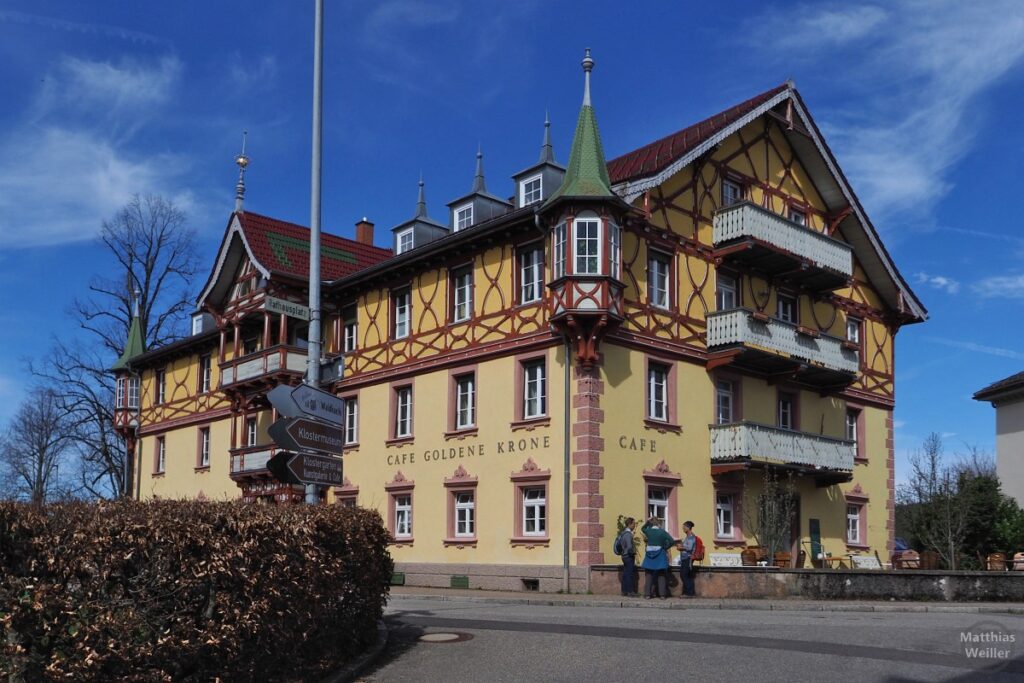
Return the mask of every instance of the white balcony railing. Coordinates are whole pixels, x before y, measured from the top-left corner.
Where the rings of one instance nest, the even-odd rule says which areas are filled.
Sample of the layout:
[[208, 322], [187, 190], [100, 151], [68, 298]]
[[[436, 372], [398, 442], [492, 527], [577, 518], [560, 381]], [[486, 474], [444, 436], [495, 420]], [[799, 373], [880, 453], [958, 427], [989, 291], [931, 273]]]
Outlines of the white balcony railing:
[[823, 268], [829, 269], [848, 277], [853, 276], [852, 248], [844, 243], [807, 228], [748, 202], [743, 202], [718, 211], [713, 221], [713, 242], [715, 246], [737, 239], [754, 238], [802, 258]]
[[304, 350], [278, 345], [264, 350], [252, 353], [233, 361], [229, 361], [221, 365], [221, 375], [220, 382], [221, 386], [225, 386], [282, 370], [291, 371], [301, 373], [306, 371], [307, 354]]
[[710, 430], [710, 448], [712, 461], [728, 461], [744, 459], [777, 464], [794, 464], [826, 470], [849, 472], [853, 470], [855, 453], [855, 442], [746, 422], [723, 425], [713, 425]]
[[796, 325], [770, 317], [767, 322], [756, 319], [752, 311], [745, 309], [733, 309], [709, 314], [707, 318], [707, 343], [709, 351], [719, 347], [738, 344], [774, 353], [787, 355], [794, 359], [819, 367], [842, 372], [856, 373], [860, 365], [857, 350], [844, 346], [843, 340], [827, 335], [813, 336], [799, 332]]
[[265, 469], [267, 462], [273, 455], [272, 447], [268, 446], [259, 449], [251, 450], [247, 449], [243, 452], [236, 452], [231, 454], [231, 463], [230, 474], [243, 474], [249, 472]]

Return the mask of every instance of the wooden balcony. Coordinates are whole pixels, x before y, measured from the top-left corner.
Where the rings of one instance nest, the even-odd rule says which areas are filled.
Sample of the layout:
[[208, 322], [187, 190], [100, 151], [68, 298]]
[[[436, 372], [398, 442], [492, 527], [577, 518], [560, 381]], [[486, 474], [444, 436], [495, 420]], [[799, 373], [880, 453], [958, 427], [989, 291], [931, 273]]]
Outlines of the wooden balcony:
[[623, 296], [624, 284], [609, 276], [597, 275], [573, 275], [560, 278], [549, 284], [552, 295], [550, 299], [551, 319], [559, 319], [569, 315], [607, 315], [619, 321], [623, 319]]
[[291, 377], [300, 378], [306, 373], [307, 349], [280, 344], [226, 361], [220, 365], [220, 388], [235, 389], [254, 388], [261, 389], [279, 383], [282, 378]]
[[261, 477], [269, 476], [266, 464], [271, 457], [276, 453], [277, 447], [271, 444], [264, 444], [230, 449], [230, 476], [234, 480], [244, 479], [257, 476]]
[[748, 202], [741, 202], [716, 212], [713, 226], [713, 241], [716, 257], [742, 264], [775, 278], [780, 278], [813, 291], [830, 291], [845, 285], [853, 275], [852, 248], [847, 244], [831, 238]]
[[710, 449], [713, 474], [755, 466], [777, 466], [796, 470], [802, 474], [814, 475], [822, 485], [848, 480], [852, 474], [856, 449], [856, 442], [743, 421], [743, 422], [710, 426]]
[[842, 339], [819, 333], [745, 309], [734, 309], [709, 314], [707, 318], [707, 344], [709, 355], [708, 369], [727, 364], [779, 379], [795, 379], [825, 391], [842, 389], [853, 382], [859, 367], [859, 351]]

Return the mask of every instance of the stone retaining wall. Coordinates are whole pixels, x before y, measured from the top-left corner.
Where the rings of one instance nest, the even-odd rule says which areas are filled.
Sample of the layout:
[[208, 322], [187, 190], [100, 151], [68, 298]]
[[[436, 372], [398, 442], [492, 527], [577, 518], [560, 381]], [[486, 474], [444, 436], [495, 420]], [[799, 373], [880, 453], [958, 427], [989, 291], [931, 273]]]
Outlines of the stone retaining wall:
[[[701, 568], [696, 573], [696, 592], [700, 598], [794, 598], [838, 600], [884, 600], [1024, 602], [1024, 572], [962, 572], [910, 570], [815, 570], [760, 568]], [[590, 592], [597, 594], [618, 594], [620, 567], [615, 565], [598, 565], [590, 568]], [[674, 595], [680, 594], [678, 572], [673, 569], [671, 590]], [[640, 587], [642, 592], [644, 577], [640, 570]]]
[[[453, 576], [468, 577], [468, 588], [475, 589], [510, 591], [526, 591], [523, 579], [537, 580], [539, 592], [555, 593], [563, 589], [563, 567], [544, 565], [497, 565], [473, 564], [406, 563], [395, 562], [395, 572], [404, 574], [405, 585], [450, 588]], [[570, 592], [585, 593], [588, 589], [588, 567], [570, 567]]]

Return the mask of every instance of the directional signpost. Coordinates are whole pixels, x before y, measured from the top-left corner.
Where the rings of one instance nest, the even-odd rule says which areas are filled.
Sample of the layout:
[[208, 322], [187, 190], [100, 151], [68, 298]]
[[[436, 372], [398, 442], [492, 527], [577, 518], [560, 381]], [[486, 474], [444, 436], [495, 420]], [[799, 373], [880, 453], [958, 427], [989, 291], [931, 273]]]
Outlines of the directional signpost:
[[343, 484], [342, 458], [330, 456], [342, 454], [344, 441], [342, 428], [344, 402], [332, 394], [305, 384], [294, 387], [279, 385], [268, 393], [268, 399], [281, 416], [267, 431], [281, 450], [268, 461], [268, 469], [280, 481], [285, 483], [326, 486]]

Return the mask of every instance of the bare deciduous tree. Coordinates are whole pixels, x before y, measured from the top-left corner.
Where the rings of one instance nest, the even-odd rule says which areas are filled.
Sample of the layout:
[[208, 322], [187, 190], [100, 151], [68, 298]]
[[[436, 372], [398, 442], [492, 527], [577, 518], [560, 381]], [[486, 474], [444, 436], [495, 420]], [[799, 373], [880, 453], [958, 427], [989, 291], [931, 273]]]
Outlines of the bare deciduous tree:
[[755, 496], [748, 488], [743, 507], [744, 529], [749, 531], [760, 547], [764, 549], [769, 566], [774, 563], [775, 553], [788, 547], [792, 531], [793, 517], [796, 510], [796, 498], [795, 485], [791, 474], [783, 476], [773, 468], [765, 468], [760, 491]]
[[88, 298], [76, 299], [68, 314], [88, 333], [85, 343], [56, 341], [50, 360], [31, 364], [33, 373], [61, 388], [62, 407], [71, 414], [76, 430], [82, 490], [92, 495], [131, 496], [131, 468], [124, 443], [112, 428], [114, 380], [108, 370], [125, 348], [133, 311], [132, 298], [137, 296], [140, 321], [146, 348], [162, 345], [180, 336], [193, 300], [193, 281], [197, 268], [194, 232], [187, 228], [184, 213], [168, 200], [158, 196], [134, 197], [111, 219], [103, 223], [99, 239], [113, 258], [104, 276], [98, 275], [90, 281]]
[[34, 503], [41, 504], [50, 496], [59, 484], [57, 480], [59, 468], [74, 436], [74, 426], [68, 414], [61, 406], [61, 398], [53, 389], [37, 388], [30, 393], [12, 419], [0, 445], [0, 461], [7, 490], [16, 497], [27, 499]]

